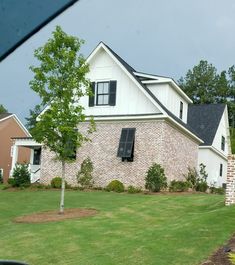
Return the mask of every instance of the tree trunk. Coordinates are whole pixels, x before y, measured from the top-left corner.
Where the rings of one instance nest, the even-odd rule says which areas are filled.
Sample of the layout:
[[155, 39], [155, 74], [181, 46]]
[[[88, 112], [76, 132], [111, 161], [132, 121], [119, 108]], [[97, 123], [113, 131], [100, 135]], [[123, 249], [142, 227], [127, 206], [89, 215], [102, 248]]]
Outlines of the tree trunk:
[[65, 184], [65, 162], [63, 159], [62, 164], [62, 178], [61, 193], [60, 208], [60, 209], [59, 213], [62, 214], [64, 214], [64, 200]]

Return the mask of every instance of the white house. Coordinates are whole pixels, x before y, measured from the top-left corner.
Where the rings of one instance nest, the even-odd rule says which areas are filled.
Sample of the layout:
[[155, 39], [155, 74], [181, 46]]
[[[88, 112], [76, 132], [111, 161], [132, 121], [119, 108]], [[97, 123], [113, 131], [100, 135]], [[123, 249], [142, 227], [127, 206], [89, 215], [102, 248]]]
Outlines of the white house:
[[[92, 141], [83, 145], [77, 152], [75, 162], [66, 166], [66, 179], [71, 184], [76, 184], [76, 175], [83, 160], [89, 155], [94, 165], [94, 180], [96, 186], [106, 186], [112, 179], [120, 179], [126, 186], [131, 185], [144, 187], [144, 178], [149, 167], [155, 162], [161, 164], [164, 168], [168, 181], [175, 179], [183, 179], [183, 175], [187, 173], [189, 167], [197, 167], [199, 162], [205, 164], [209, 177], [209, 181], [217, 181], [217, 185], [224, 183], [224, 177], [226, 173], [226, 156], [230, 150], [227, 117], [227, 108], [215, 105], [215, 108], [223, 108], [223, 113], [214, 113], [216, 117], [212, 121], [210, 117], [211, 108], [192, 105], [192, 101], [171, 78], [138, 72], [129, 65], [102, 41], [93, 51], [87, 59], [90, 66], [88, 77], [91, 81], [94, 97], [82, 97], [79, 103], [83, 106], [88, 120], [90, 116], [94, 117], [96, 123], [97, 131], [90, 136]], [[61, 174], [60, 164], [54, 160], [54, 154], [42, 147], [40, 181], [48, 184], [52, 178]], [[208, 120], [203, 121], [203, 115], [198, 115], [206, 125], [211, 121], [216, 132], [211, 133], [213, 141], [207, 141], [202, 131], [207, 135], [210, 129], [206, 130], [197, 123], [197, 115], [203, 107], [202, 113], [207, 113]], [[218, 178], [218, 169], [210, 165], [219, 166], [223, 163], [222, 178]], [[220, 150], [218, 139], [223, 136], [224, 150]], [[89, 122], [85, 122], [79, 126], [80, 131], [85, 129]]]
[[224, 104], [205, 104], [201, 105], [190, 105], [188, 115], [188, 123], [200, 137], [205, 142], [199, 146], [198, 160], [199, 166], [201, 162], [206, 166], [206, 170], [208, 174], [208, 178], [207, 181], [210, 186], [220, 187], [226, 184], [227, 170], [227, 162], [228, 156], [231, 152], [230, 137], [229, 132], [228, 113], [227, 106]]

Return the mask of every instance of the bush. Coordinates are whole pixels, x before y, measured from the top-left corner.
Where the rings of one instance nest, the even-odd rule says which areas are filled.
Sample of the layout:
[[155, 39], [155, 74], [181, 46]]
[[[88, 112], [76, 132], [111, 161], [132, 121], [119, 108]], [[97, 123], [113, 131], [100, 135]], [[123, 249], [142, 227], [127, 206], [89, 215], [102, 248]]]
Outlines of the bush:
[[148, 169], [146, 178], [145, 179], [146, 185], [145, 183], [145, 188], [153, 192], [158, 192], [162, 189], [166, 188], [167, 186], [167, 179], [165, 176], [164, 170], [161, 166], [161, 165], [155, 163]]
[[118, 180], [114, 180], [112, 181], [107, 185], [106, 190], [109, 191], [120, 192], [118, 193], [123, 192], [124, 192], [124, 187], [123, 183]]
[[127, 192], [131, 194], [137, 193], [140, 193], [141, 192], [141, 188], [135, 187], [131, 185], [129, 187], [128, 185]]
[[170, 184], [169, 191], [174, 192], [180, 192], [187, 191], [189, 187], [189, 183], [186, 181], [182, 181], [172, 180]]
[[81, 169], [77, 174], [77, 178], [78, 184], [79, 184], [84, 188], [90, 188], [92, 187], [94, 183], [92, 175], [93, 169], [93, 164], [90, 158], [88, 157], [83, 161], [81, 165]]
[[221, 187], [218, 188], [214, 187], [210, 187], [210, 192], [214, 194], [218, 194], [223, 195], [225, 194], [225, 189]]
[[[51, 188], [53, 188], [60, 189], [62, 184], [62, 178], [60, 177], [54, 177], [51, 181], [51, 186], [50, 184]], [[68, 188], [70, 188], [70, 186], [65, 180], [65, 186], [66, 190]]]
[[12, 178], [9, 179], [8, 183], [12, 185], [14, 187], [26, 187], [30, 186], [30, 172], [28, 170], [28, 165], [26, 164], [16, 164], [16, 165], [13, 171]]
[[207, 181], [202, 181], [198, 183], [197, 183], [196, 187], [196, 191], [205, 192], [207, 191], [208, 187], [207, 183], [205, 182]]
[[199, 166], [200, 166], [199, 174], [195, 168], [188, 168], [188, 172], [185, 176], [186, 181], [189, 183], [189, 187], [193, 189], [191, 190], [197, 191], [204, 192], [208, 189], [207, 180], [208, 175], [206, 172], [205, 167], [206, 167], [205, 165], [201, 163]]
[[0, 183], [3, 183], [3, 178], [2, 171], [0, 171]]

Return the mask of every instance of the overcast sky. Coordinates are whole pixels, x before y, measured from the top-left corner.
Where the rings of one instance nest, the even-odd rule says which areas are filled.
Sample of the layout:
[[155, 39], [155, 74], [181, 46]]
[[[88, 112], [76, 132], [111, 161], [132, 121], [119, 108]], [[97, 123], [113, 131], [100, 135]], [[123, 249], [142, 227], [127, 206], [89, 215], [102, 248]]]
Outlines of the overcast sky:
[[177, 80], [202, 59], [206, 60], [214, 65], [219, 71], [226, 70], [235, 63], [235, 0], [229, 0], [132, 0], [81, 0], [51, 22], [22, 45], [13, 53], [0, 63], [0, 102], [11, 112], [15, 113], [25, 123], [24, 119], [39, 101], [37, 95], [30, 89], [28, 84], [33, 76], [28, 67], [36, 63], [33, 55], [33, 51], [44, 44], [50, 36], [56, 25], [60, 25], [66, 33], [80, 37], [86, 41], [81, 51], [86, 57], [101, 40], [108, 45], [128, 63], [134, 68], [139, 71], [161, 75], [169, 76]]

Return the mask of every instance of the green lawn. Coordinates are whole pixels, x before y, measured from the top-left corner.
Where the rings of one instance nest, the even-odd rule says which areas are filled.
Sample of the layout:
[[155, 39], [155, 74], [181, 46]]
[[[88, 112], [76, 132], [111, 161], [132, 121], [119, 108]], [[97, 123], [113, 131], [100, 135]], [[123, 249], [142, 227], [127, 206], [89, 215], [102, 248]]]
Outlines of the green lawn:
[[139, 195], [119, 194], [104, 192], [93, 192], [67, 191], [65, 199], [67, 208], [82, 207], [96, 208], [99, 212], [97, 216], [58, 222], [38, 224], [22, 224], [12, 222], [15, 217], [35, 212], [49, 210], [58, 208], [60, 191], [19, 191], [15, 192], [5, 191], [0, 191], [0, 259], [14, 259], [27, 262], [32, 265], [58, 264], [91, 265], [130, 265], [134, 264], [177, 265], [184, 265], [199, 264], [212, 252], [229, 238], [235, 230], [235, 207], [224, 207], [224, 197], [220, 195]]

